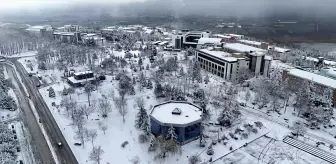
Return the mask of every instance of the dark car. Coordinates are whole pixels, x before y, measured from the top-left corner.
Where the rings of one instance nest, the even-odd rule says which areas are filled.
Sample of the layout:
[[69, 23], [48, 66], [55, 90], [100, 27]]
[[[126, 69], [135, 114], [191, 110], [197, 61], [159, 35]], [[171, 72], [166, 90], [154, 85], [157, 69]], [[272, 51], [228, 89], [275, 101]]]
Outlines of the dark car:
[[79, 143], [74, 143], [75, 146], [81, 146], [83, 144]]
[[20, 152], [20, 147], [17, 147], [17, 152]]
[[63, 146], [61, 142], [57, 142], [57, 146], [60, 148], [64, 147]]

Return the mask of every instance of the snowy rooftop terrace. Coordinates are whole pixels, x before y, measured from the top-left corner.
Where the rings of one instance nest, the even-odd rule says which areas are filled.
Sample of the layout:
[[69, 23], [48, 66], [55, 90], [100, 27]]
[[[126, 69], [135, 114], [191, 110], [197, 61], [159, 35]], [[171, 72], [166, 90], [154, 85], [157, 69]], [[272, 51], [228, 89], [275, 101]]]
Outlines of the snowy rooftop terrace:
[[224, 43], [224, 48], [239, 52], [251, 52], [249, 51], [258, 52], [265, 52], [267, 51], [259, 48], [258, 48], [246, 45], [239, 43], [226, 43], [225, 45]]
[[288, 73], [292, 75], [300, 78], [305, 79], [312, 81], [313, 81], [324, 86], [330, 87], [335, 89], [336, 87], [336, 80], [320, 75], [306, 71], [305, 71], [298, 69], [290, 69]]
[[222, 59], [229, 62], [233, 62], [237, 61], [237, 58], [236, 57], [232, 57], [232, 54], [226, 52], [220, 51], [214, 51], [213, 49], [213, 51], [206, 49], [200, 49], [199, 51], [215, 57]]
[[198, 40], [198, 44], [217, 44], [217, 45], [221, 44], [222, 40], [221, 38], [201, 38]]
[[239, 42], [248, 44], [258, 46], [259, 46], [263, 43], [260, 42], [248, 40], [239, 40]]
[[[150, 114], [151, 117], [165, 125], [172, 125], [170, 124], [177, 125], [185, 125], [198, 122], [201, 122], [202, 118], [202, 112], [200, 108], [193, 104], [188, 102], [173, 101], [170, 101], [160, 104], [154, 106]], [[173, 112], [178, 110], [182, 113], [178, 114], [172, 114]]]

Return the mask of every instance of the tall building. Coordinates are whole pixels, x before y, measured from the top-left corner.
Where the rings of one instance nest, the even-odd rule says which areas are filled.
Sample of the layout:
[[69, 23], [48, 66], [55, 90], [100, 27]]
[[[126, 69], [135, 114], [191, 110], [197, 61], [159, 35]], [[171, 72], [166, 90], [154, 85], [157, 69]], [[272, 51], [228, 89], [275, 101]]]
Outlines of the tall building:
[[198, 40], [201, 38], [209, 38], [211, 34], [211, 33], [207, 31], [205, 32], [200, 31], [196, 31], [182, 30], [182, 31], [177, 33], [177, 34], [172, 35], [172, 41], [174, 50], [175, 49], [181, 49], [185, 48], [192, 47], [196, 48], [198, 43]]

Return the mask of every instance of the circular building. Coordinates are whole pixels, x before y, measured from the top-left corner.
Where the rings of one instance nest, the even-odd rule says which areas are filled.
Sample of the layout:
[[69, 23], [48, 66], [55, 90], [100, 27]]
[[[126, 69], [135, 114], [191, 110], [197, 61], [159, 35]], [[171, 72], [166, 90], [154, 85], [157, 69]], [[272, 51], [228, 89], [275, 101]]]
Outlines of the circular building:
[[188, 102], [174, 101], [167, 101], [169, 102], [162, 103], [154, 106], [150, 113], [150, 121], [151, 133], [156, 136], [167, 136], [168, 130], [171, 126], [173, 126], [177, 135], [177, 141], [183, 144], [191, 141], [198, 138], [200, 134], [200, 130], [202, 119], [202, 112], [201, 108], [193, 104]]

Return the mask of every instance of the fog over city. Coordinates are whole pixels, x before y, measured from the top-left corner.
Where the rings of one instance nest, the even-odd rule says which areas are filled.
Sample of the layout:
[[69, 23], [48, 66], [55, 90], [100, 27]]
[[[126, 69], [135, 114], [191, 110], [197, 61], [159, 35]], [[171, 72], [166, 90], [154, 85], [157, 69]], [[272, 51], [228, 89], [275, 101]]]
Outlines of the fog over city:
[[280, 1], [270, 0], [193, 0], [98, 0], [94, 1], [80, 0], [16, 0], [4, 0], [0, 8], [0, 12], [3, 16], [10, 15], [40, 15], [49, 16], [56, 15], [60, 12], [71, 11], [73, 15], [82, 12], [89, 12], [92, 14], [108, 14], [112, 16], [137, 16], [142, 14], [145, 15], [172, 15], [177, 16], [192, 15], [196, 15], [227, 16], [234, 16], [243, 17], [247, 16], [252, 17], [263, 17], [274, 14], [294, 14], [302, 16], [319, 17], [323, 17], [336, 14], [334, 8], [336, 1], [330, 0], [284, 0]]

